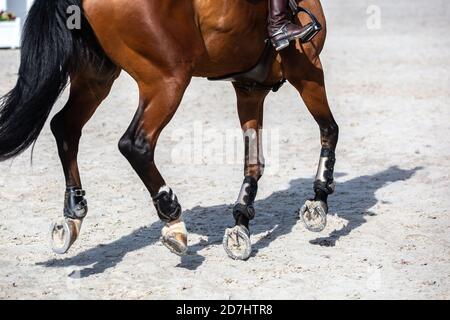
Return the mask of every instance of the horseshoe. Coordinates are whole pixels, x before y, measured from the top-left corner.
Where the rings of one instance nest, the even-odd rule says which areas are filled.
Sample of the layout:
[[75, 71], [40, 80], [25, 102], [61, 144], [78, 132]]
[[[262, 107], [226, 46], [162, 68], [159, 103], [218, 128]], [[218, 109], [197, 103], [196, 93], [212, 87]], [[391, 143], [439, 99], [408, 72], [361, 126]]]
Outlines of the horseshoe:
[[247, 228], [238, 225], [233, 228], [227, 229], [224, 236], [223, 241], [223, 245], [226, 252], [229, 257], [235, 260], [246, 260], [250, 257], [252, 249], [249, 230]]
[[76, 220], [67, 218], [59, 222], [55, 222], [51, 224], [50, 229], [50, 241], [51, 247], [53, 252], [57, 254], [64, 254], [68, 252], [68, 251], [77, 239], [81, 229], [82, 220]]
[[327, 218], [328, 208], [327, 204], [322, 201], [312, 201], [308, 200], [302, 208], [300, 209], [299, 216], [306, 228], [307, 229], [312, 232], [320, 232], [324, 230], [327, 224]]

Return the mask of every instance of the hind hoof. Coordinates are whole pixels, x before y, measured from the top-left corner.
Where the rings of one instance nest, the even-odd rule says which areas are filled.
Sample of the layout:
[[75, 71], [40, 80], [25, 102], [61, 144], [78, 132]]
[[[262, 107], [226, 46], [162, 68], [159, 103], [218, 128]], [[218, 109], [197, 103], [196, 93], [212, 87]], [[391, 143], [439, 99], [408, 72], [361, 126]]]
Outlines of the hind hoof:
[[81, 220], [65, 219], [64, 221], [52, 223], [50, 227], [50, 240], [52, 251], [57, 254], [63, 254], [67, 253], [70, 248], [74, 243], [77, 239], [80, 231], [82, 222]]
[[299, 213], [299, 217], [307, 229], [312, 232], [320, 232], [324, 230], [327, 224], [327, 218], [328, 208], [327, 204], [322, 201], [306, 201], [305, 205], [301, 209]]
[[251, 245], [250, 234], [249, 230], [247, 228], [238, 225], [233, 228], [227, 229], [224, 236], [223, 241], [223, 245], [226, 252], [229, 257], [235, 260], [246, 260], [250, 257], [252, 249]]
[[178, 222], [171, 224], [166, 225], [164, 228], [163, 227], [161, 241], [171, 252], [180, 256], [186, 255], [188, 250], [188, 234], [184, 222], [180, 221], [182, 222]]

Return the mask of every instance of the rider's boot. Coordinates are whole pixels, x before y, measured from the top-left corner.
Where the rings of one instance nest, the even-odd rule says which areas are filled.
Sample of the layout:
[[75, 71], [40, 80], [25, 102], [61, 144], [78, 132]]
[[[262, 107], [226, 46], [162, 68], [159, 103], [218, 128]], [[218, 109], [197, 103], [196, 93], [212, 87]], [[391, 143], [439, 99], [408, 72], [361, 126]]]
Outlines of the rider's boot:
[[302, 38], [308, 33], [310, 26], [308, 25], [301, 27], [291, 22], [289, 18], [288, 11], [288, 0], [269, 0], [269, 17], [268, 30], [270, 39], [277, 52], [289, 46], [290, 41], [297, 39]]

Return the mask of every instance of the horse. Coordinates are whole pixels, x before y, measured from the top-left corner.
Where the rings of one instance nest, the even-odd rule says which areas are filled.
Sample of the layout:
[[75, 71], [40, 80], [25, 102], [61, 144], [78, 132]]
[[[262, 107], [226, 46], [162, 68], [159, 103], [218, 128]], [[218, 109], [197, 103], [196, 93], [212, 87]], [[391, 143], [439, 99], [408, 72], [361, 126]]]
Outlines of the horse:
[[[333, 174], [339, 129], [328, 104], [322, 64], [319, 56], [324, 46], [326, 37], [326, 21], [320, 0], [299, 0], [291, 2], [310, 13], [310, 17], [299, 11], [294, 11], [292, 17], [297, 24], [306, 25], [313, 16], [322, 29], [309, 41], [296, 40], [287, 48], [279, 52], [267, 48], [267, 0], [133, 0], [36, 0], [31, 8], [24, 27], [20, 65], [16, 86], [2, 98], [0, 108], [0, 162], [10, 159], [20, 154], [35, 142], [43, 128], [54, 104], [66, 87], [70, 86], [69, 98], [64, 107], [51, 120], [50, 127], [55, 139], [65, 178], [64, 220], [52, 224], [50, 231], [53, 251], [59, 254], [66, 253], [79, 236], [82, 224], [88, 212], [86, 193], [82, 187], [77, 160], [82, 129], [109, 93], [114, 82], [123, 70], [136, 81], [139, 91], [139, 105], [131, 123], [118, 144], [119, 149], [137, 173], [150, 194], [159, 217], [164, 224], [161, 240], [174, 254], [183, 255], [188, 251], [188, 232], [183, 221], [181, 204], [158, 170], [154, 158], [155, 147], [162, 131], [173, 117], [192, 78], [201, 77], [216, 79], [251, 70], [264, 55], [268, 71], [257, 81], [234, 77], [232, 83], [236, 93], [238, 113], [245, 142], [245, 158], [244, 181], [233, 211], [236, 226], [225, 231], [223, 244], [227, 254], [233, 259], [246, 260], [251, 254], [250, 222], [257, 215], [253, 206], [265, 166], [261, 141], [264, 101], [271, 90], [276, 91], [285, 80], [296, 89], [318, 125], [321, 133], [321, 154], [313, 188], [314, 197], [306, 201], [298, 215], [308, 229], [316, 232], [325, 229], [328, 210], [327, 199], [335, 190]], [[80, 11], [78, 27], [69, 27], [68, 14], [76, 11]]]

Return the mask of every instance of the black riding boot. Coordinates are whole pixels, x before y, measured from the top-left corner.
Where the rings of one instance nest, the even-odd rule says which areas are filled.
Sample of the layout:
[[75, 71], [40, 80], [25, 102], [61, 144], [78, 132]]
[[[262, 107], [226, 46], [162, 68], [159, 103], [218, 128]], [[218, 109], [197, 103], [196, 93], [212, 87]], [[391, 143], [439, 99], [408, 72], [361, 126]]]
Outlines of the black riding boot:
[[289, 42], [296, 39], [301, 38], [308, 32], [308, 26], [301, 27], [293, 23], [289, 20], [288, 13], [288, 0], [269, 0], [269, 21], [268, 28], [269, 36], [273, 45], [277, 51], [279, 51], [289, 46]]

